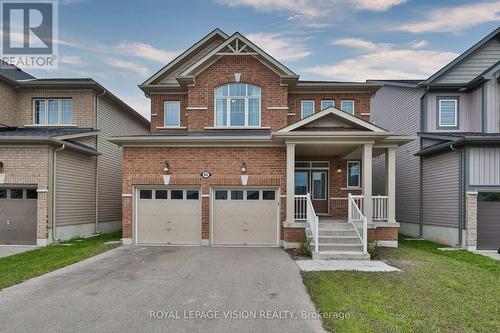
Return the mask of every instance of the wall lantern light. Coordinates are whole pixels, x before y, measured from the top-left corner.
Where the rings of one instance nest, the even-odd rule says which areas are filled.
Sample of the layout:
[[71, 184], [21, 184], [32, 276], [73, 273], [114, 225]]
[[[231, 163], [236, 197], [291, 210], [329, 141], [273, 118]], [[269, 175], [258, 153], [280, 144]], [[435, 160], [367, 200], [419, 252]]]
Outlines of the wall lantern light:
[[244, 161], [241, 165], [240, 169], [241, 171], [241, 173], [246, 173], [247, 169], [247, 167], [245, 162]]
[[341, 173], [342, 171], [342, 169], [340, 165], [338, 165], [337, 168], [337, 173]]
[[163, 169], [164, 173], [168, 173], [169, 171], [169, 165], [168, 161], [165, 161], [163, 165]]
[[3, 166], [4, 166], [2, 161], [0, 161], [0, 172], [4, 171], [3, 170]]

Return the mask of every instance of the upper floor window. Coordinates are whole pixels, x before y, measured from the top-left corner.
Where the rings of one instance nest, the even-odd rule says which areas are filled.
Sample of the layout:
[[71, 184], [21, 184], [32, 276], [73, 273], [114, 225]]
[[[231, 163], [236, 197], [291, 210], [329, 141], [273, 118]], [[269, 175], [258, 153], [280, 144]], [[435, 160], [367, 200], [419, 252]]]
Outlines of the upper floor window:
[[165, 101], [164, 104], [164, 126], [167, 127], [179, 127], [180, 125], [180, 102], [178, 101]]
[[341, 110], [342, 110], [353, 115], [354, 115], [354, 100], [342, 100], [341, 103]]
[[444, 98], [442, 99], [438, 99], [438, 113], [439, 127], [458, 127], [458, 99], [454, 98]]
[[334, 107], [335, 105], [334, 100], [322, 100], [321, 103], [321, 110], [323, 110], [330, 107]]
[[260, 117], [261, 101], [261, 88], [252, 84], [242, 83], [231, 83], [220, 86], [215, 89], [215, 127], [259, 127], [261, 121]]
[[314, 114], [315, 104], [314, 100], [302, 100], [301, 103], [301, 118], [304, 118], [309, 116], [313, 114], [313, 112]]
[[72, 125], [72, 99], [34, 99], [34, 112], [33, 123], [37, 125]]
[[360, 162], [358, 161], [351, 161], [347, 162], [347, 187], [360, 187]]

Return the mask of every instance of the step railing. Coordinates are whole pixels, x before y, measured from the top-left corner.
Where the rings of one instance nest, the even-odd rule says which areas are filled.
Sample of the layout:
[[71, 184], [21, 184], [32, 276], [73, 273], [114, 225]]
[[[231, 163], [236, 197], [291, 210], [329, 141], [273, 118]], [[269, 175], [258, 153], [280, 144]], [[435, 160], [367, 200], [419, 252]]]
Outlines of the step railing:
[[295, 211], [294, 209], [295, 215], [295, 220], [306, 220], [307, 218], [307, 195], [296, 195], [294, 196], [295, 204]]
[[314, 252], [319, 254], [319, 218], [316, 214], [313, 206], [310, 193], [308, 193], [306, 197], [307, 203], [306, 213], [307, 219], [306, 218], [307, 224], [308, 224], [312, 234], [314, 242]]
[[361, 203], [362, 201], [362, 196], [354, 196], [349, 193], [348, 196], [348, 223], [352, 224], [363, 246], [363, 254], [367, 254], [367, 243], [368, 239], [367, 232], [367, 218], [363, 214], [358, 204], [360, 202], [359, 197], [361, 197]]
[[[373, 211], [372, 220], [376, 222], [386, 222], [388, 218], [387, 219], [388, 213], [387, 209], [388, 197], [384, 196], [376, 195], [378, 196], [372, 196], [372, 201]], [[363, 195], [350, 195], [355, 202], [360, 210], [363, 211], [363, 207], [364, 197]]]

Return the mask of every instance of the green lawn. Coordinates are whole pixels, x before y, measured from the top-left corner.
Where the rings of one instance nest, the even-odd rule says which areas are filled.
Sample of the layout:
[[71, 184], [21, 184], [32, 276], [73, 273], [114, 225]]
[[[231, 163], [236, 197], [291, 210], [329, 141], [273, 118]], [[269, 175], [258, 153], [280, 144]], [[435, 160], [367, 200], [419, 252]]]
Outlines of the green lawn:
[[340, 272], [319, 272], [303, 273], [303, 280], [318, 310], [323, 313], [332, 312], [342, 312], [351, 314], [348, 319], [324, 319], [323, 324], [328, 331], [337, 332], [500, 332], [500, 262], [483, 256], [464, 251], [440, 251], [436, 249], [442, 245], [426, 241], [408, 241], [400, 238], [400, 249], [389, 249], [380, 251], [383, 260], [403, 270], [403, 272], [388, 273]]
[[80, 261], [87, 258], [111, 249], [120, 244], [105, 244], [105, 242], [119, 240], [121, 237], [121, 233], [115, 233], [113, 234], [104, 234], [89, 238], [69, 241], [61, 243], [71, 245], [51, 245], [7, 257], [0, 258], [0, 290], [7, 287], [24, 281], [30, 278], [38, 276], [60, 268]]

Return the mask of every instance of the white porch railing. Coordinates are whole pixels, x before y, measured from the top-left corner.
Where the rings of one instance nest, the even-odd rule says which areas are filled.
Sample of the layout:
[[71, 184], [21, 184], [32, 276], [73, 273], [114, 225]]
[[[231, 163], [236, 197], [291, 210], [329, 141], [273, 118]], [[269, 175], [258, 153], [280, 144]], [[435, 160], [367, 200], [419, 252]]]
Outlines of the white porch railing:
[[307, 218], [307, 195], [295, 195], [295, 220], [306, 220]]
[[[383, 222], [387, 221], [388, 216], [387, 207], [388, 196], [382, 196], [378, 195], [376, 196], [372, 196], [373, 207], [372, 220], [374, 221]], [[363, 210], [363, 206], [364, 196], [362, 195], [350, 195], [361, 211]]]
[[348, 197], [348, 223], [351, 223], [354, 227], [357, 233], [357, 234], [361, 241], [363, 246], [363, 254], [367, 254], [367, 243], [368, 239], [367, 232], [367, 218], [363, 214], [357, 203], [359, 200], [359, 196], [352, 196], [349, 192]]
[[373, 221], [387, 221], [388, 217], [387, 206], [388, 201], [388, 197], [386, 196], [374, 196], [372, 197], [373, 201], [373, 218], [372, 216]]
[[307, 205], [306, 212], [307, 220], [306, 220], [313, 236], [314, 242], [314, 251], [315, 253], [319, 253], [319, 218], [316, 214], [313, 206], [310, 194], [309, 192], [306, 197], [307, 201]]

